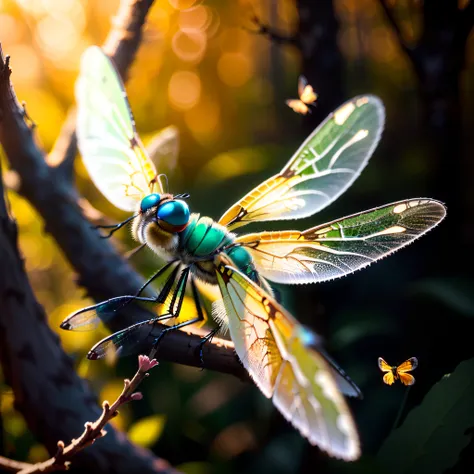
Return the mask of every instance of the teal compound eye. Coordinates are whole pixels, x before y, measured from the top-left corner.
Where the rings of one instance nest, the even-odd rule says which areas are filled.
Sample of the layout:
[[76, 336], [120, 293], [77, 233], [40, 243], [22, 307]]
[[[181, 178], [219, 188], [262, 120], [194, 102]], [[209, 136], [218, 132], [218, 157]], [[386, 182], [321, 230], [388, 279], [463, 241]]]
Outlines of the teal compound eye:
[[142, 199], [140, 206], [141, 212], [145, 212], [157, 205], [158, 205], [159, 201], [160, 201], [161, 197], [158, 193], [154, 193], [149, 195]]
[[174, 201], [169, 201], [160, 206], [157, 212], [157, 216], [160, 226], [169, 232], [179, 232], [185, 229], [189, 223], [190, 213], [188, 205], [184, 201], [178, 200], [172, 200]]

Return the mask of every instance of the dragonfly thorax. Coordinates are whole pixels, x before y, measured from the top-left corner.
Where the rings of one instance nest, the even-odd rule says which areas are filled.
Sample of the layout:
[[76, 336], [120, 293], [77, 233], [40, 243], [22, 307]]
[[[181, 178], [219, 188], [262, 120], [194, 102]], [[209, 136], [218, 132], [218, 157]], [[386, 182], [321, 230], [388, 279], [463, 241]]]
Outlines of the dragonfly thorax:
[[246, 273], [255, 269], [252, 258], [246, 249], [235, 244], [235, 234], [229, 231], [226, 227], [219, 224], [209, 217], [202, 217], [198, 214], [192, 214], [187, 228], [179, 234], [178, 258], [184, 263], [191, 266], [192, 272], [199, 278], [211, 284], [217, 284], [214, 259], [217, 255], [223, 251], [232, 259], [232, 263], [240, 270]]

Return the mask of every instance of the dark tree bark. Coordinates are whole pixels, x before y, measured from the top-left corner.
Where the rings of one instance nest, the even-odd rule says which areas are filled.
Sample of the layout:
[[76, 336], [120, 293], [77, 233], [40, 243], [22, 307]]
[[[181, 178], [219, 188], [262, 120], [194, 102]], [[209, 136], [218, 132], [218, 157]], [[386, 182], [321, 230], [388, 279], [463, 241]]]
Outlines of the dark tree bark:
[[306, 133], [312, 131], [326, 116], [343, 102], [345, 98], [343, 79], [344, 60], [338, 45], [339, 22], [335, 12], [333, 0], [296, 0], [299, 17], [299, 24], [297, 36], [302, 58], [302, 72], [318, 94], [317, 107], [312, 109], [312, 114], [307, 115], [305, 119]]
[[[82, 432], [84, 422], [96, 419], [101, 411], [85, 382], [75, 374], [71, 361], [61, 348], [59, 340], [49, 327], [43, 309], [36, 301], [28, 282], [17, 246], [17, 231], [15, 223], [8, 214], [6, 204], [0, 199], [0, 277], [0, 360], [7, 383], [11, 385], [15, 396], [15, 406], [22, 413], [35, 436], [54, 455], [58, 439], [68, 441]], [[0, 141], [12, 168], [17, 174], [20, 182], [19, 191], [39, 211], [45, 222], [45, 227], [55, 238], [78, 275], [78, 281], [95, 300], [134, 293], [144, 281], [117, 253], [109, 241], [101, 239], [84, 217], [78, 204], [78, 195], [73, 184], [72, 165], [76, 151], [74, 132], [74, 113], [70, 115], [48, 163], [44, 152], [36, 144], [32, 127], [25, 118], [25, 110], [19, 103], [10, 82], [11, 69], [0, 48]], [[93, 472], [163, 472], [171, 470], [166, 462], [131, 444], [124, 435], [110, 428], [107, 435], [78, 456], [78, 465]], [[140, 41], [142, 27], [153, 0], [123, 0], [112, 31], [103, 48], [115, 59], [122, 75], [126, 74]], [[177, 331], [164, 338], [158, 354], [161, 359], [197, 366], [201, 364], [198, 355], [200, 336]], [[248, 375], [237, 359], [231, 342], [215, 340], [205, 346], [203, 367], [233, 374], [243, 379], [248, 379]], [[111, 329], [122, 328], [136, 320], [150, 317], [150, 313], [138, 308], [129, 307], [126, 314], [118, 316]], [[0, 186], [0, 196], [3, 196], [3, 186]]]
[[[472, 159], [465, 154], [462, 118], [461, 81], [466, 62], [466, 52], [467, 40], [474, 25], [474, 1], [470, 2], [464, 9], [460, 9], [457, 2], [448, 0], [436, 2], [432, 1], [421, 2], [419, 9], [415, 14], [420, 15], [421, 31], [416, 42], [411, 43], [406, 40], [404, 33], [395, 15], [395, 9], [389, 6], [387, 0], [379, 0], [384, 12], [398, 39], [401, 48], [409, 59], [418, 82], [418, 89], [422, 107], [422, 127], [430, 154], [431, 170], [435, 171], [431, 179], [432, 187], [438, 198], [445, 201], [449, 208], [450, 217], [460, 223], [458, 237], [467, 245], [472, 235], [472, 222], [466, 220], [462, 214], [467, 206], [472, 208], [471, 175], [474, 170], [471, 163]], [[449, 228], [445, 226], [440, 230], [448, 237]], [[445, 264], [450, 268], [450, 257], [446, 254]]]
[[[71, 359], [66, 355], [60, 345], [59, 339], [50, 329], [43, 309], [36, 300], [25, 272], [23, 260], [17, 245], [17, 226], [9, 214], [4, 198], [4, 191], [0, 181], [0, 279], [0, 360], [6, 382], [12, 387], [15, 397], [15, 408], [23, 414], [31, 431], [47, 448], [52, 455], [56, 452], [58, 440], [70, 440], [79, 435], [85, 422], [97, 419], [101, 412], [94, 395], [83, 380], [75, 373]], [[111, 473], [141, 472], [146, 473], [173, 472], [167, 462], [155, 457], [151, 452], [132, 445], [124, 435], [109, 425], [107, 435], [77, 456], [74, 464], [90, 472]]]

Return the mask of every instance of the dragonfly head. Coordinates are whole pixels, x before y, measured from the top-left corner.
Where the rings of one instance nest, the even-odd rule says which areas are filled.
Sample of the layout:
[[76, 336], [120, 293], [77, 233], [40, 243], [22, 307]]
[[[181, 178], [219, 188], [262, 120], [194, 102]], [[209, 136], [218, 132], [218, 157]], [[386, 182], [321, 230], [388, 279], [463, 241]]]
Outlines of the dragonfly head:
[[184, 230], [189, 223], [190, 215], [189, 207], [184, 200], [188, 195], [178, 195], [153, 193], [143, 198], [140, 204], [139, 213], [139, 218], [134, 223], [134, 227], [133, 231], [136, 239], [142, 243], [146, 243], [150, 245], [167, 249], [175, 247], [177, 238], [176, 234]]
[[177, 199], [172, 199], [160, 204], [156, 213], [158, 225], [164, 230], [173, 233], [182, 231], [188, 226], [190, 215], [189, 207], [185, 201]]

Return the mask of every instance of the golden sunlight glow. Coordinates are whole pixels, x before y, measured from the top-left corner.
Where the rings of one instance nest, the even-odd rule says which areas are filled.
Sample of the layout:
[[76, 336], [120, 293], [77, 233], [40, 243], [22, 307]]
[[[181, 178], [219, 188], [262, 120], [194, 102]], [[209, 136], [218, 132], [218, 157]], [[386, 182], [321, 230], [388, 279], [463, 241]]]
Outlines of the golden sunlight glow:
[[78, 26], [76, 22], [67, 17], [55, 17], [48, 15], [43, 18], [37, 23], [35, 36], [38, 43], [45, 54], [53, 60], [58, 61], [62, 59], [75, 47], [79, 40], [81, 31], [79, 31]]
[[220, 108], [218, 103], [209, 97], [204, 98], [198, 106], [186, 111], [184, 116], [186, 124], [196, 139], [200, 142], [204, 144], [217, 140], [220, 134]]
[[216, 9], [209, 7], [207, 7], [208, 14], [207, 17], [207, 21], [204, 27], [206, 31], [208, 38], [210, 38], [214, 36], [219, 30], [220, 24], [220, 18], [219, 14]]
[[223, 51], [226, 52], [233, 51], [231, 52], [244, 51], [249, 50], [252, 44], [252, 37], [247, 32], [240, 28], [227, 28], [220, 34], [219, 38], [220, 45]]
[[169, 4], [173, 7], [178, 10], [184, 10], [188, 9], [192, 7], [197, 3], [201, 3], [196, 0], [168, 0]]
[[221, 80], [226, 84], [232, 87], [239, 87], [244, 85], [250, 78], [252, 74], [252, 65], [248, 57], [241, 53], [223, 53], [217, 64], [218, 74]]
[[178, 22], [180, 28], [184, 30], [189, 29], [205, 29], [209, 22], [209, 17], [212, 15], [209, 8], [202, 5], [197, 6], [180, 12]]
[[[21, 40], [23, 32], [23, 24], [16, 19], [12, 15], [6, 14], [0, 14], [0, 21], [2, 37], [2, 41], [6, 44], [10, 44], [15, 43]], [[1, 9], [1, 3], [0, 6]]]
[[23, 9], [29, 13], [33, 15], [42, 15], [44, 12], [44, 7], [42, 3], [42, 2], [35, 0], [16, 0], [18, 5]]
[[8, 53], [11, 57], [12, 66], [14, 66], [14, 79], [16, 84], [21, 82], [28, 83], [31, 88], [31, 83], [38, 81], [41, 75], [41, 66], [39, 58], [32, 47], [25, 44], [20, 44], [18, 45], [11, 45], [8, 49]]
[[180, 30], [175, 33], [172, 40], [172, 48], [178, 58], [184, 61], [198, 63], [202, 58], [206, 49], [207, 39], [205, 33], [197, 29], [188, 29], [186, 30]]
[[178, 110], [187, 110], [195, 106], [199, 102], [201, 91], [201, 81], [199, 77], [195, 72], [187, 71], [176, 71], [172, 76], [169, 82], [168, 89], [168, 95], [171, 105]]
[[170, 27], [170, 17], [168, 12], [162, 8], [156, 7], [151, 9], [149, 21], [152, 25], [158, 29], [161, 34], [166, 34]]

